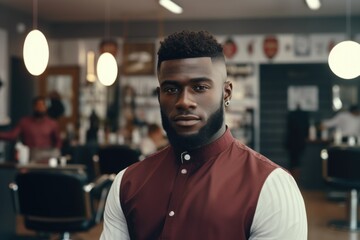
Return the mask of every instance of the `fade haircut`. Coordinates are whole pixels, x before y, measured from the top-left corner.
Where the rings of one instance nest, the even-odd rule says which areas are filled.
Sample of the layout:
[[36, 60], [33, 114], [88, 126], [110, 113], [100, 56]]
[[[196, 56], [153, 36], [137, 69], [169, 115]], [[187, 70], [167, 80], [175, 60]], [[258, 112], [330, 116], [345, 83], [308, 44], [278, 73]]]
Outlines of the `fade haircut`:
[[171, 34], [160, 43], [160, 47], [158, 51], [158, 58], [157, 69], [159, 70], [162, 62], [167, 60], [171, 60], [189, 58], [206, 57], [210, 57], [213, 61], [218, 60], [225, 61], [223, 53], [223, 49], [222, 45], [217, 42], [213, 35], [206, 31], [199, 31], [197, 32], [184, 30], [184, 31]]

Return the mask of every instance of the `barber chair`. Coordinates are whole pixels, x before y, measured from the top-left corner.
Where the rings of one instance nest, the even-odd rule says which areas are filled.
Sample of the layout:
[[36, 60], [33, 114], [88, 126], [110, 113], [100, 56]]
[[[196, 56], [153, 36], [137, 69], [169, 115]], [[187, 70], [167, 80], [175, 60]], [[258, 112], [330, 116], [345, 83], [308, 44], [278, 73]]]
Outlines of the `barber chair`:
[[93, 158], [97, 175], [112, 174], [116, 174], [122, 170], [135, 163], [139, 161], [141, 155], [140, 152], [125, 145], [108, 145], [110, 146], [105, 146], [98, 149], [98, 154]]
[[69, 162], [69, 164], [81, 164], [86, 166], [86, 170], [89, 180], [89, 181], [93, 181], [97, 177], [95, 171], [93, 161], [93, 156], [97, 154], [99, 148], [97, 144], [88, 144], [84, 145], [80, 145], [72, 147], [70, 153], [71, 158]]
[[348, 200], [347, 204], [348, 210], [348, 220], [336, 220], [330, 221], [329, 225], [336, 228], [345, 229], [353, 231], [357, 231], [360, 230], [358, 218], [358, 191], [360, 188], [360, 147], [348, 146], [333, 146], [328, 148], [323, 157], [323, 175], [325, 180], [330, 186], [339, 190], [348, 191]]
[[89, 183], [85, 172], [81, 169], [77, 171], [73, 168], [69, 170], [62, 168], [60, 169], [28, 168], [19, 169], [14, 182], [9, 185], [12, 191], [14, 205], [16, 212], [24, 217], [25, 228], [43, 233], [55, 234], [60, 234], [62, 240], [66, 240], [70, 239], [70, 233], [84, 231], [88, 230], [99, 222], [102, 216], [105, 203], [106, 194], [103, 195], [99, 202], [93, 200], [93, 191], [107, 183], [108, 179], [100, 179], [96, 182]]

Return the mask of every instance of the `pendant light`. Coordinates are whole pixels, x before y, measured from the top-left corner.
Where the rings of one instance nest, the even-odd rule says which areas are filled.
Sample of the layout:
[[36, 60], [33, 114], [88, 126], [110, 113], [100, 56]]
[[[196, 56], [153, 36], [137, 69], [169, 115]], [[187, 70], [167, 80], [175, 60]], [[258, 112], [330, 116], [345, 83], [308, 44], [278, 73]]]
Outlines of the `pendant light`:
[[32, 75], [37, 76], [43, 73], [48, 65], [49, 55], [49, 48], [48, 43], [45, 36], [41, 31], [37, 30], [37, 10], [38, 0], [33, 0], [33, 30], [29, 32], [25, 39], [23, 49], [23, 56], [25, 65], [27, 69]]
[[321, 1], [319, 0], [305, 0], [305, 2], [309, 9], [314, 11], [320, 9], [321, 5]]
[[171, 12], [175, 14], [181, 14], [183, 11], [182, 7], [177, 4], [174, 2], [170, 0], [159, 0], [159, 4]]
[[112, 54], [108, 52], [104, 52], [106, 53], [101, 54], [98, 60], [97, 67], [97, 73], [99, 81], [105, 86], [111, 86], [115, 81], [117, 77], [118, 71], [117, 63], [116, 60]]
[[[97, 75], [100, 82], [102, 84], [105, 86], [111, 86], [115, 81], [117, 77], [118, 73], [118, 69], [117, 62], [115, 58], [116, 51], [110, 53], [108, 49], [109, 48], [105, 47], [101, 50], [102, 52], [97, 63]], [[109, 14], [110, 8], [108, 0], [106, 0], [105, 21], [105, 37], [109, 39]], [[109, 40], [105, 40], [105, 43], [109, 42], [113, 42]]]
[[95, 82], [97, 78], [96, 77], [94, 68], [95, 64], [94, 65], [95, 59], [95, 53], [93, 51], [89, 51], [88, 53], [87, 51], [87, 58], [86, 56], [87, 66], [87, 70], [86, 77], [87, 81], [91, 83]]
[[[328, 59], [328, 63], [330, 68], [334, 74], [341, 78], [346, 79], [352, 79], [358, 77], [360, 74], [360, 44], [354, 41], [350, 40], [346, 40], [339, 43], [335, 46], [333, 48], [330, 52]], [[347, 34], [348, 39], [351, 39], [351, 27], [350, 18], [351, 0], [347, 0], [346, 24]]]

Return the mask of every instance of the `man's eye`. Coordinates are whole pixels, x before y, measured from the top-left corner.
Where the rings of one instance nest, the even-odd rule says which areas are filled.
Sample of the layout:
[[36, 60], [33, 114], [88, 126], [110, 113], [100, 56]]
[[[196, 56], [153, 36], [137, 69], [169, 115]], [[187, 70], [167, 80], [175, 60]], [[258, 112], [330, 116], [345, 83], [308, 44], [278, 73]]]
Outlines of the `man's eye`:
[[168, 94], [174, 94], [178, 92], [180, 90], [178, 88], [174, 87], [166, 87], [163, 89], [163, 93], [164, 92]]
[[193, 87], [194, 90], [198, 92], [202, 92], [207, 90], [210, 88], [208, 86], [204, 85], [197, 85]]

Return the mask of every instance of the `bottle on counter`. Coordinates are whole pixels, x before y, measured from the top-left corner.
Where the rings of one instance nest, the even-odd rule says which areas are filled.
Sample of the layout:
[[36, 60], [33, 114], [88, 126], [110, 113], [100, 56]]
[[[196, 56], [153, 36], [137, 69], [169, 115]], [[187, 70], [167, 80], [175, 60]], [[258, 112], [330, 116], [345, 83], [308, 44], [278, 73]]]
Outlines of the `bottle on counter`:
[[328, 129], [322, 129], [321, 132], [321, 140], [326, 141], [328, 140], [329, 136], [329, 134]]
[[313, 141], [316, 140], [316, 136], [317, 134], [315, 125], [313, 121], [310, 122], [309, 133], [309, 140]]
[[20, 142], [19, 140], [15, 145], [15, 149], [16, 149], [18, 163], [21, 165], [25, 165], [29, 163], [29, 158], [30, 154], [29, 147], [28, 147]]
[[334, 144], [339, 145], [342, 143], [342, 134], [341, 130], [337, 128], [335, 131], [334, 136]]

